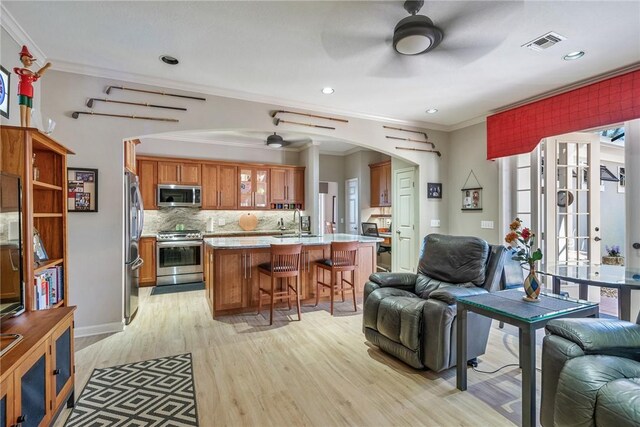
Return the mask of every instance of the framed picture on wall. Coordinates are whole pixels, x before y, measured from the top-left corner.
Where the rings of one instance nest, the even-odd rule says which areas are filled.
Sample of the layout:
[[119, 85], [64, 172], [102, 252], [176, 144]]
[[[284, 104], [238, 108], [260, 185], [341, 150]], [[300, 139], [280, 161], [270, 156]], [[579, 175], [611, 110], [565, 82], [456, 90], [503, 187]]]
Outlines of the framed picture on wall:
[[10, 95], [10, 74], [5, 68], [0, 65], [0, 115], [8, 119], [9, 117]]
[[427, 183], [427, 187], [428, 193], [427, 195], [428, 199], [441, 199], [442, 197], [442, 184], [440, 183]]
[[626, 180], [625, 167], [623, 166], [619, 166], [618, 169], [618, 178], [619, 180], [617, 186], [618, 193], [623, 193], [625, 192]]
[[482, 210], [482, 188], [467, 188], [461, 190], [462, 196], [462, 211], [475, 211]]
[[98, 212], [98, 169], [76, 168], [67, 168], [67, 175], [68, 182], [67, 187], [67, 208], [69, 212]]

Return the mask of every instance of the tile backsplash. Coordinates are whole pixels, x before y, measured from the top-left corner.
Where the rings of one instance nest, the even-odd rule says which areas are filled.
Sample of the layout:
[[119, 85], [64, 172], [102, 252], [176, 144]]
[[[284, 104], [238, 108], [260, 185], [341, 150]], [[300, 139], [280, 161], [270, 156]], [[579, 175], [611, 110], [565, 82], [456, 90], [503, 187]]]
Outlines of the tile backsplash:
[[[257, 231], [278, 230], [278, 221], [282, 218], [288, 231], [296, 230], [296, 225], [293, 221], [293, 211], [251, 211], [235, 210], [231, 211], [209, 210], [203, 210], [191, 208], [168, 208], [156, 210], [145, 210], [143, 234], [153, 234], [163, 230], [175, 230], [177, 224], [183, 224], [185, 229], [193, 229], [205, 232], [228, 232], [243, 231], [239, 225], [239, 219], [242, 214], [253, 213], [258, 219]], [[225, 225], [219, 225], [221, 219]]]

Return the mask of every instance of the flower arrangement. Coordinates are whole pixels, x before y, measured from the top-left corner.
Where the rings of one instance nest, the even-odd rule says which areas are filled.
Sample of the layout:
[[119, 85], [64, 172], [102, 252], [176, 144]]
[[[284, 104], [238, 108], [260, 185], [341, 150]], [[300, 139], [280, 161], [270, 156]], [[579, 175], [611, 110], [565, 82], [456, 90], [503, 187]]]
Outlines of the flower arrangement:
[[612, 245], [610, 248], [608, 245], [605, 247], [609, 257], [618, 257], [622, 256], [621, 253], [620, 246], [618, 245]]
[[505, 235], [505, 241], [509, 244], [509, 248], [513, 249], [516, 251], [512, 258], [513, 260], [520, 261], [522, 265], [528, 264], [530, 272], [534, 272], [535, 262], [542, 260], [543, 255], [540, 249], [541, 248], [533, 249], [535, 238], [535, 234], [528, 228], [522, 226], [522, 221], [518, 218], [516, 218], [509, 226], [510, 231]]

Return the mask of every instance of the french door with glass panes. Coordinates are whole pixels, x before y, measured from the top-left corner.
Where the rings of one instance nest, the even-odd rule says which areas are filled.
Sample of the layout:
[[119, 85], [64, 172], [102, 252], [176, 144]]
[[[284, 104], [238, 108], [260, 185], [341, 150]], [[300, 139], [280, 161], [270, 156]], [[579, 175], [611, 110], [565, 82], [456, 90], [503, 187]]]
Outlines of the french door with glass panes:
[[544, 252], [547, 263], [562, 264], [587, 264], [600, 262], [600, 172], [599, 135], [595, 133], [572, 133], [546, 138], [543, 143], [543, 148], [544, 180], [542, 184], [545, 189], [544, 204], [546, 211], [544, 217]]

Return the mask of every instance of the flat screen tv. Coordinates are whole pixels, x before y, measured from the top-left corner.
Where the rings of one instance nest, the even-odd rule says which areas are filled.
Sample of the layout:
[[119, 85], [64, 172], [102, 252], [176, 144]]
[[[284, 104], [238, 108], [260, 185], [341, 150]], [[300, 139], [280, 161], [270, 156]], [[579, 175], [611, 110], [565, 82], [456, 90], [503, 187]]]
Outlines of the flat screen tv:
[[25, 308], [25, 293], [23, 279], [22, 256], [21, 199], [21, 182], [18, 176], [4, 173], [0, 173], [0, 318], [5, 318], [22, 313]]

